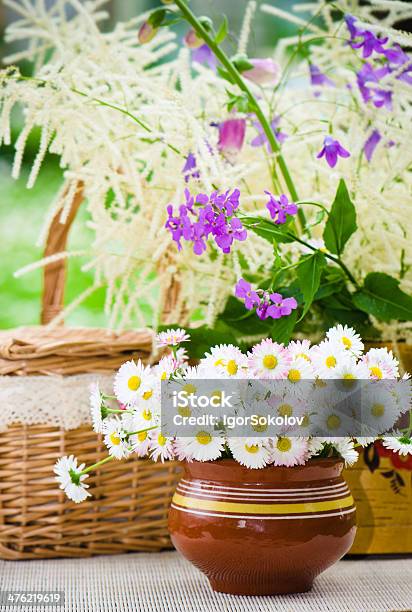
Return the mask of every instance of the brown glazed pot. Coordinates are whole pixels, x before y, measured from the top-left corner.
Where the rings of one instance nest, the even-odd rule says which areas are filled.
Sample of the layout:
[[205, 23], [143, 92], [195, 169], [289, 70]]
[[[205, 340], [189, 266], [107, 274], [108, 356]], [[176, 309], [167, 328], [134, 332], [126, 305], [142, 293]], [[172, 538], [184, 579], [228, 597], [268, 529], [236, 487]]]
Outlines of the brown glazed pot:
[[169, 528], [173, 544], [185, 557], [206, 574], [214, 590], [239, 595], [265, 595], [309, 591], [316, 576], [341, 558], [351, 547], [356, 533], [354, 501], [342, 476], [343, 461], [336, 459], [311, 459], [305, 466], [287, 467], [272, 466], [261, 469], [247, 469], [230, 458], [217, 461], [184, 463], [184, 474], [177, 487], [169, 513]]

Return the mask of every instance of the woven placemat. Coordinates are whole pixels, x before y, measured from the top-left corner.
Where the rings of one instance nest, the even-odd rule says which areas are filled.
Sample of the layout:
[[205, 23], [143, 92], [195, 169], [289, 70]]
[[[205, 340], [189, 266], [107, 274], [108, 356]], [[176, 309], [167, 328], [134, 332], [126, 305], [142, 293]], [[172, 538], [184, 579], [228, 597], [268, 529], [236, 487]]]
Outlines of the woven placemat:
[[[412, 608], [412, 559], [392, 560], [359, 560], [341, 561], [318, 578], [312, 591], [304, 594], [270, 597], [239, 597], [215, 593], [210, 589], [207, 579], [176, 552], [144, 553], [77, 560], [73, 559], [17, 562], [0, 562], [0, 590], [59, 590], [65, 592], [66, 603], [63, 609], [69, 612], [225, 612], [384, 612], [395, 611], [410, 612]], [[47, 607], [45, 611], [51, 612], [55, 608]], [[3, 610], [13, 611], [12, 606]]]

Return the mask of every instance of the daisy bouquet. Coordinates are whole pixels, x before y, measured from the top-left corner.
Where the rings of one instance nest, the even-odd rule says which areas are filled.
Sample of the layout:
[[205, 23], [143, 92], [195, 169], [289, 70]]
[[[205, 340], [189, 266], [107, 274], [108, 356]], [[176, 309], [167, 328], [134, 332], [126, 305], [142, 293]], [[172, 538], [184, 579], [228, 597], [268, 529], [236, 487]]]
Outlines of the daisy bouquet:
[[[407, 374], [402, 378], [406, 386], [402, 401], [395, 385], [399, 375], [397, 359], [386, 348], [365, 350], [361, 338], [353, 329], [339, 325], [328, 330], [325, 340], [314, 346], [308, 340], [292, 341], [287, 346], [265, 338], [245, 354], [237, 346], [224, 344], [211, 347], [196, 366], [189, 366], [186, 351], [181, 345], [190, 339], [184, 329], [168, 330], [157, 335], [158, 344], [166, 351], [157, 365], [151, 367], [132, 361], [123, 364], [114, 377], [114, 396], [102, 394], [97, 384], [90, 389], [91, 414], [94, 430], [103, 437], [109, 455], [98, 463], [87, 467], [73, 456], [60, 458], [55, 467], [56, 478], [68, 497], [76, 502], [81, 502], [89, 496], [87, 480], [90, 472], [110, 461], [125, 459], [132, 456], [160, 461], [177, 459], [183, 461], [217, 461], [222, 457], [231, 458], [250, 469], [256, 469], [268, 466], [288, 466], [303, 465], [314, 457], [340, 457], [350, 466], [358, 457], [357, 448], [381, 439], [384, 446], [402, 455], [412, 454], [411, 385]], [[221, 385], [229, 381], [246, 382], [247, 389], [253, 381], [272, 381], [278, 382], [277, 393], [268, 400], [267, 395], [254, 398], [261, 409], [264, 402], [273, 414], [282, 417], [300, 416], [303, 431], [317, 432], [310, 424], [317, 423], [324, 436], [294, 434], [286, 427], [275, 436], [267, 435], [260, 425], [255, 428], [255, 436], [232, 436], [222, 424], [196, 426], [190, 435], [171, 435], [161, 418], [164, 402], [160, 387], [170, 382], [175, 382], [186, 396], [194, 393], [196, 384], [205, 379], [213, 381], [213, 397], [222, 397]], [[366, 414], [382, 435], [355, 436], [339, 434], [339, 417], [324, 393], [324, 387], [328, 380], [351, 386], [368, 379], [371, 385], [386, 383], [368, 395]], [[393, 425], [401, 414], [409, 412], [409, 425], [394, 432]], [[184, 403], [177, 405], [177, 413], [182, 417], [191, 417], [191, 408]], [[314, 401], [309, 400], [308, 393], [299, 391], [299, 381], [306, 381], [314, 394]], [[334, 394], [339, 392], [339, 386], [334, 389]]]
[[[84, 5], [75, 0], [56, 0], [48, 10], [41, 0], [30, 3], [17, 0], [4, 1], [22, 17], [7, 29], [9, 42], [28, 40], [28, 47], [7, 58], [10, 63], [26, 58], [34, 62], [34, 74], [30, 79], [11, 67], [1, 74], [1, 103], [0, 140], [11, 143], [10, 114], [16, 103], [24, 105], [24, 126], [17, 140], [13, 176], [19, 176], [27, 137], [35, 126], [41, 128], [40, 147], [27, 183], [33, 186], [46, 151], [59, 154], [66, 179], [48, 218], [42, 240], [55, 210], [62, 208], [62, 223], [68, 217], [74, 193], [83, 189], [96, 238], [91, 248], [71, 254], [88, 258], [84, 269], [95, 271], [95, 283], [68, 310], [100, 286], [107, 286], [106, 309], [110, 326], [126, 326], [132, 322], [201, 326], [204, 332], [192, 333], [199, 358], [205, 330], [236, 345], [242, 338], [250, 343], [267, 336], [284, 343], [293, 335], [315, 336], [337, 322], [355, 327], [365, 336], [398, 340], [410, 337], [412, 315], [411, 166], [410, 152], [412, 83], [412, 59], [406, 52], [412, 37], [394, 26], [412, 17], [412, 6], [407, 2], [341, 0], [337, 3], [311, 2], [285, 13], [270, 4], [248, 3], [240, 33], [232, 32], [226, 18], [215, 24], [209, 17], [195, 15], [185, 0], [168, 3], [106, 33], [98, 26], [105, 17], [102, 0], [93, 0]], [[292, 20], [299, 28], [298, 35], [281, 41], [267, 57], [251, 57], [248, 41], [252, 20], [263, 16]], [[183, 42], [172, 32], [177, 22], [186, 28]], [[172, 288], [176, 299], [165, 311], [166, 293]], [[310, 13], [309, 19], [298, 14], [300, 9]]]

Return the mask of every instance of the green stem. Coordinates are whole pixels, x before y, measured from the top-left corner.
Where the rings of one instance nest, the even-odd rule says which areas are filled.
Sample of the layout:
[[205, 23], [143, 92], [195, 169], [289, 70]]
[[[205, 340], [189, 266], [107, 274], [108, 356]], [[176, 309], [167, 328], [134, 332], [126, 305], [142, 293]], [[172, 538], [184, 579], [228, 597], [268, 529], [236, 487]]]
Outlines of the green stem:
[[136, 435], [158, 428], [157, 424], [148, 428], [140, 430], [133, 432], [127, 432], [127, 436]]
[[[286, 163], [280, 151], [280, 147], [276, 139], [276, 136], [267, 118], [263, 112], [256, 98], [245, 82], [237, 69], [222, 49], [218, 46], [199, 20], [186, 4], [185, 0], [175, 0], [175, 3], [179, 8], [183, 16], [187, 21], [210, 48], [221, 63], [225, 68], [235, 83], [246, 95], [258, 119], [267, 138], [273, 152], [277, 154], [277, 162], [290, 194], [291, 198], [295, 201], [299, 199], [295, 186], [290, 174]], [[305, 225], [305, 220], [303, 211], [299, 210], [299, 219], [303, 228]]]
[[103, 465], [114, 459], [114, 457], [110, 455], [100, 461], [86, 468], [81, 472], [80, 471], [80, 475], [86, 474]]

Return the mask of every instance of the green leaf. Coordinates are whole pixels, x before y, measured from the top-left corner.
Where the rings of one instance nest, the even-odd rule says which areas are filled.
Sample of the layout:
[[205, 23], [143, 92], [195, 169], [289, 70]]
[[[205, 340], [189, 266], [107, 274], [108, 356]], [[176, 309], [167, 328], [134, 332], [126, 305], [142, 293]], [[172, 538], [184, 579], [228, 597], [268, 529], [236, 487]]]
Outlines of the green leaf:
[[288, 224], [281, 225], [277, 225], [266, 219], [259, 217], [248, 216], [241, 218], [242, 224], [248, 229], [249, 229], [272, 244], [275, 241], [281, 243], [289, 243], [294, 241], [295, 237], [290, 232], [288, 228]]
[[354, 294], [353, 301], [356, 307], [365, 312], [383, 321], [397, 320], [402, 321], [412, 321], [412, 297], [404, 292], [399, 287], [399, 280], [380, 272], [375, 272], [367, 275], [362, 288]]
[[160, 27], [166, 15], [166, 9], [162, 8], [158, 8], [160, 9], [156, 9], [148, 16], [148, 21], [153, 28], [157, 28]]
[[232, 62], [235, 66], [237, 70], [241, 73], [245, 71], [253, 69], [253, 65], [245, 54], [237, 54], [233, 56], [232, 55], [231, 60]]
[[322, 271], [326, 264], [325, 254], [318, 250], [312, 254], [301, 259], [297, 269], [297, 274], [300, 288], [302, 292], [304, 303], [304, 309], [300, 318], [301, 319], [305, 316], [313, 301], [315, 295], [319, 289]]
[[326, 248], [331, 252], [339, 256], [342, 254], [346, 243], [350, 237], [357, 229], [356, 218], [356, 210], [351, 200], [344, 180], [341, 179], [337, 190], [335, 198], [324, 229], [323, 236]]
[[297, 319], [298, 313], [296, 309], [290, 315], [281, 317], [280, 319], [275, 320], [273, 324], [271, 329], [270, 336], [274, 341], [281, 343], [288, 343], [292, 335]]
[[223, 68], [219, 66], [218, 65], [217, 71], [219, 76], [226, 80], [230, 83], [232, 84], [234, 83], [233, 79], [229, 73]]
[[215, 38], [215, 42], [216, 44], [220, 44], [226, 38], [228, 31], [228, 20], [226, 16], [227, 15], [223, 15], [223, 20], [218, 30]]

